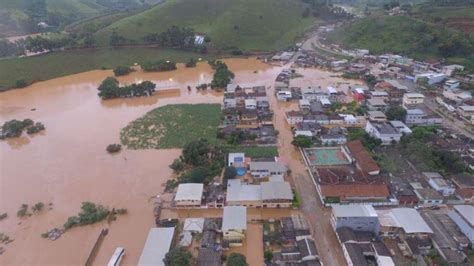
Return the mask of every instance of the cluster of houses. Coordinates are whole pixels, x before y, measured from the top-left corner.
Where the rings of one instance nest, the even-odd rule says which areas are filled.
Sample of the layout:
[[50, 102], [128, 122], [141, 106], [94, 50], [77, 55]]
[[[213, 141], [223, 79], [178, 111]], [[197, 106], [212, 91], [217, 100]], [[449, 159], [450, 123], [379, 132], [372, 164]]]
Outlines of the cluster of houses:
[[200, 183], [190, 183], [180, 184], [177, 189], [173, 202], [174, 207], [179, 208], [221, 208], [225, 206], [243, 206], [253, 208], [290, 208], [293, 200], [293, 192], [289, 183], [283, 179], [287, 172], [286, 166], [276, 158], [272, 158], [253, 160], [242, 153], [230, 153], [228, 156], [228, 166], [236, 168], [237, 176], [235, 179], [225, 180], [224, 185], [216, 184], [210, 184], [204, 188], [204, 184]]
[[220, 128], [220, 138], [227, 138], [230, 136], [237, 136], [236, 144], [251, 146], [275, 146], [277, 139], [277, 132], [274, 127], [272, 122], [273, 116], [268, 99], [265, 86], [259, 86], [248, 88], [243, 88], [233, 83], [227, 85], [225, 90], [223, 108], [224, 120]]
[[[461, 264], [467, 261], [466, 255], [463, 251], [473, 243], [474, 223], [474, 207], [470, 205], [456, 205], [451, 209], [445, 209], [436, 211], [428, 210], [417, 210], [413, 208], [390, 208], [376, 209], [370, 205], [334, 205], [332, 209], [331, 222], [342, 249], [348, 265], [399, 265], [414, 260], [419, 262], [423, 261], [423, 256], [428, 254], [431, 250], [435, 249], [445, 261], [451, 264]], [[385, 243], [396, 243], [391, 245], [389, 250]], [[409, 258], [406, 262], [400, 259]]]

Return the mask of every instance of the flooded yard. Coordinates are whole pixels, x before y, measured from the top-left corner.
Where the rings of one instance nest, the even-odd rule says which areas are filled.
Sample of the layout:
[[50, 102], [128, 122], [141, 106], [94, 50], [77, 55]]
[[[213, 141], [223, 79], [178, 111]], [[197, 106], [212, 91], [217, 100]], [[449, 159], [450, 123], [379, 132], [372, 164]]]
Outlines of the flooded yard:
[[[13, 119], [31, 118], [44, 124], [47, 130], [34, 136], [25, 136], [0, 142], [0, 213], [8, 213], [8, 217], [0, 222], [0, 231], [15, 241], [5, 246], [5, 253], [0, 256], [0, 265], [72, 265], [83, 264], [101, 228], [109, 228], [109, 233], [105, 238], [96, 258], [95, 265], [104, 265], [118, 246], [125, 247], [124, 265], [135, 265], [141, 253], [149, 228], [154, 226], [153, 203], [149, 198], [163, 193], [163, 183], [173, 175], [168, 165], [181, 154], [179, 149], [154, 150], [130, 150], [125, 148], [117, 155], [110, 155], [104, 150], [110, 143], [119, 143], [120, 130], [130, 122], [157, 107], [172, 104], [195, 103], [222, 103], [222, 94], [208, 90], [197, 92], [195, 86], [212, 80], [212, 71], [207, 63], [201, 63], [195, 68], [186, 68], [181, 64], [176, 71], [154, 73], [134, 72], [130, 75], [118, 78], [122, 85], [149, 80], [157, 84], [157, 93], [152, 97], [101, 101], [97, 95], [97, 87], [104, 78], [113, 74], [110, 70], [97, 70], [38, 83], [24, 89], [12, 90], [0, 94], [0, 123]], [[67, 218], [78, 213], [82, 201], [90, 201], [112, 208], [127, 208], [128, 214], [109, 224], [105, 222], [71, 229], [55, 242], [41, 238], [41, 234], [55, 227], [61, 227]], [[258, 85], [273, 86], [275, 78], [282, 68], [269, 66], [254, 59], [230, 59], [225, 61], [236, 76], [236, 83], [243, 85]], [[291, 135], [281, 113], [289, 108], [295, 108], [298, 104], [274, 103], [273, 108], [283, 108], [276, 111], [275, 125], [280, 131], [280, 152], [295, 173], [304, 173], [299, 153], [290, 145]], [[249, 224], [251, 246], [245, 246], [262, 254], [248, 253], [248, 260], [252, 262], [263, 261], [263, 250], [261, 246], [261, 226], [256, 224]], [[221, 210], [191, 211], [179, 211], [163, 210], [163, 217], [178, 217], [221, 216]], [[17, 218], [16, 214], [21, 204], [33, 205], [39, 201], [52, 206], [27, 218]], [[292, 210], [261, 210], [255, 209], [248, 212], [249, 219], [274, 218], [291, 215]], [[304, 75], [315, 78], [325, 76], [322, 86], [330, 85], [332, 81], [326, 72], [306, 69]], [[192, 90], [188, 91], [187, 86], [191, 86]]]

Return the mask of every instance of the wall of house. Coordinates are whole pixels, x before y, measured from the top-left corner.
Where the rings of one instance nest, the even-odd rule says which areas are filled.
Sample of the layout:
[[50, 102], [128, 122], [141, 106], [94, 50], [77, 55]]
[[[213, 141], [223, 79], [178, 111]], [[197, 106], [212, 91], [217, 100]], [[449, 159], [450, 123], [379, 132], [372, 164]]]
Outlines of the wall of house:
[[378, 218], [379, 217], [334, 217], [334, 214], [332, 217], [333, 223], [334, 228], [347, 227], [351, 228], [355, 231], [371, 231], [377, 234], [379, 233], [380, 229], [380, 224]]
[[469, 225], [455, 210], [451, 210], [448, 214], [448, 215], [456, 224], [464, 235], [470, 240], [472, 246], [474, 243], [474, 228]]

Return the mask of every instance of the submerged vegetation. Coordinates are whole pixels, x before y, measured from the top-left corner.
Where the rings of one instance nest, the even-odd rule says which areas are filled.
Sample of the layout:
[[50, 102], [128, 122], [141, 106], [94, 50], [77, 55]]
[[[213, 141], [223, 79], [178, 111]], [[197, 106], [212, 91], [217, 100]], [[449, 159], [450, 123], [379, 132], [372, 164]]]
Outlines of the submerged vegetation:
[[225, 88], [232, 80], [235, 76], [233, 72], [229, 70], [227, 65], [224, 62], [220, 61], [209, 61], [209, 65], [215, 70], [211, 84], [212, 89], [213, 88]]
[[144, 63], [141, 65], [142, 69], [146, 72], [151, 72], [168, 71], [175, 70], [176, 68], [176, 62], [167, 60], [160, 60], [156, 61], [152, 61], [154, 62], [149, 61]]
[[156, 85], [152, 82], [148, 81], [144, 81], [140, 83], [136, 84], [132, 84], [127, 86], [121, 87], [119, 86], [119, 82], [116, 78], [112, 77], [107, 77], [101, 84], [98, 88], [99, 91], [98, 96], [105, 100], [107, 99], [120, 98], [125, 98], [146, 96], [150, 96], [154, 94]]
[[140, 118], [133, 121], [121, 130], [120, 138], [123, 145], [127, 145], [131, 149], [181, 148], [184, 147], [187, 142], [202, 139], [206, 139], [212, 143], [216, 142], [217, 127], [220, 122], [221, 111], [219, 104], [185, 104], [181, 105], [169, 105], [157, 108], [149, 112]]
[[109, 153], [116, 153], [120, 151], [121, 149], [121, 145], [119, 144], [111, 144], [107, 146], [106, 151]]
[[25, 129], [26, 129], [27, 134], [34, 134], [39, 132], [45, 130], [45, 126], [42, 123], [38, 122], [35, 123], [33, 120], [29, 119], [19, 120], [14, 119], [4, 123], [1, 127], [0, 138], [1, 139], [13, 138], [20, 137]]

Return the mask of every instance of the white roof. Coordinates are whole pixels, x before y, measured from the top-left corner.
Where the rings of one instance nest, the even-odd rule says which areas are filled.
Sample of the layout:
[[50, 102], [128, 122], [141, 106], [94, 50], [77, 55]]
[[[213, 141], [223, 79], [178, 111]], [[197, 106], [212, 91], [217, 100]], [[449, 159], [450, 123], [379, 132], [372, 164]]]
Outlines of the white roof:
[[368, 111], [368, 115], [371, 117], [381, 117], [386, 118], [386, 116], [383, 112], [379, 111]]
[[414, 115], [419, 114], [417, 115], [422, 115], [424, 114], [423, 110], [419, 109], [408, 109], [407, 112], [407, 114], [411, 114]]
[[247, 220], [246, 207], [240, 206], [224, 206], [222, 230], [224, 231], [233, 230], [246, 230], [247, 226]]
[[268, 162], [262, 161], [264, 162], [251, 162], [250, 165], [250, 169], [251, 171], [258, 170], [265, 170], [278, 172], [282, 172], [286, 171], [286, 167], [282, 164], [278, 162]]
[[395, 266], [395, 264], [391, 257], [389, 256], [382, 256], [378, 255], [377, 258], [377, 265], [380, 266]]
[[183, 230], [184, 231], [196, 232], [201, 233], [203, 230], [204, 222], [204, 218], [187, 218], [184, 223]]
[[253, 185], [241, 184], [241, 181], [237, 179], [232, 179], [234, 180], [228, 180], [226, 200], [229, 201], [257, 201], [261, 200], [261, 190], [260, 185]]
[[310, 101], [306, 99], [300, 99], [299, 101], [299, 105], [310, 105]]
[[406, 96], [408, 98], [424, 98], [424, 95], [419, 93], [406, 93], [405, 92], [404, 97]]
[[376, 217], [378, 216], [374, 208], [370, 205], [336, 205], [332, 206], [332, 211], [335, 217]]
[[411, 208], [395, 208], [390, 210], [391, 213], [387, 213], [383, 219], [379, 219], [382, 226], [401, 227], [404, 231], [404, 232], [408, 234], [413, 233], [433, 233], [432, 229], [428, 225], [421, 216], [415, 209]]
[[228, 158], [228, 165], [230, 166], [235, 163], [237, 164], [241, 164], [244, 163], [245, 159], [245, 153], [229, 153]]
[[370, 91], [371, 95], [378, 96], [388, 96], [388, 93], [385, 91], [371, 91], [371, 93]]
[[147, 238], [141, 255], [137, 266], [149, 266], [156, 265], [165, 266], [163, 260], [170, 249], [174, 234], [175, 227], [169, 227], [165, 228], [151, 228]]
[[199, 183], [188, 183], [184, 184], [179, 184], [176, 195], [175, 196], [175, 201], [182, 201], [195, 200], [200, 201], [202, 197], [203, 191], [203, 184]]
[[320, 101], [323, 105], [330, 105], [331, 103], [329, 99], [325, 98], [321, 98]]
[[473, 112], [474, 110], [474, 106], [464, 105], [463, 106], [459, 106], [460, 109], [467, 112]]
[[256, 99], [245, 99], [245, 104], [248, 105], [256, 105]]
[[329, 93], [330, 94], [334, 94], [332, 93], [337, 94], [337, 90], [333, 87], [332, 86], [328, 86], [327, 89]]
[[262, 200], [270, 200], [281, 199], [292, 200], [293, 198], [293, 194], [289, 183], [287, 182], [262, 182], [261, 184], [262, 196]]
[[455, 205], [454, 208], [471, 226], [474, 226], [474, 206], [470, 205]]

